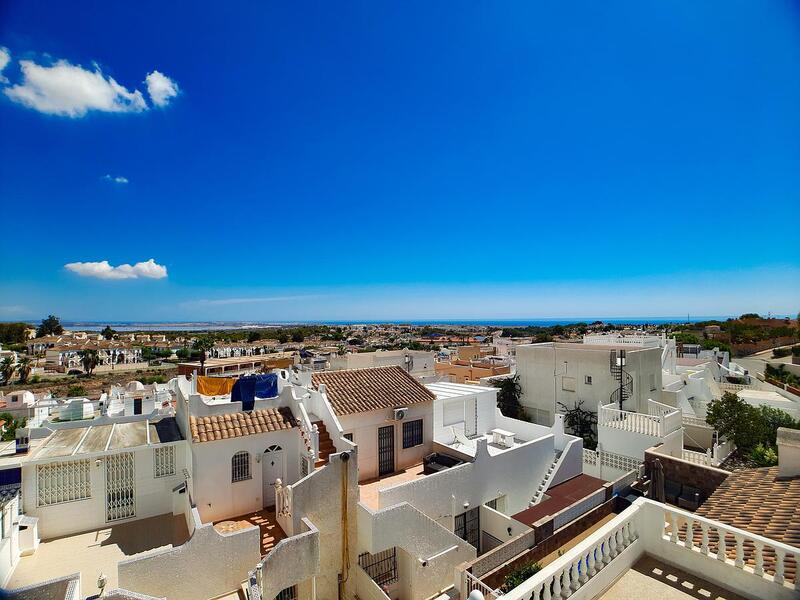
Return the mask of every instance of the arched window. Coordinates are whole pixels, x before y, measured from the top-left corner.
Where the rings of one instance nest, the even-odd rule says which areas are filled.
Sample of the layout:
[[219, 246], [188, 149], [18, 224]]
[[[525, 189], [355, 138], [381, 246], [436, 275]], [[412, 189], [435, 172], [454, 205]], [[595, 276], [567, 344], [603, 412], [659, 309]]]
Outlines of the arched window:
[[245, 451], [240, 451], [233, 455], [231, 462], [231, 481], [236, 482], [252, 479], [249, 453]]

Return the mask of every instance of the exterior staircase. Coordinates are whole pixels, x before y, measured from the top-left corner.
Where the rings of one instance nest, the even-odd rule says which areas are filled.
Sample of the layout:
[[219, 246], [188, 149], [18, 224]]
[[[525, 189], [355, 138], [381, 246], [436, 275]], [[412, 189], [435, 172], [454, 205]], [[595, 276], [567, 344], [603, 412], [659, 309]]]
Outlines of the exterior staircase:
[[318, 428], [319, 447], [319, 451], [317, 460], [315, 464], [315, 469], [323, 466], [328, 463], [330, 455], [335, 452], [335, 447], [328, 431], [325, 425], [322, 421], [316, 421], [312, 423]]
[[541, 501], [545, 494], [546, 489], [548, 488], [556, 470], [557, 465], [562, 452], [557, 450], [554, 455], [554, 458], [546, 474], [535, 493], [528, 507], [538, 504]]

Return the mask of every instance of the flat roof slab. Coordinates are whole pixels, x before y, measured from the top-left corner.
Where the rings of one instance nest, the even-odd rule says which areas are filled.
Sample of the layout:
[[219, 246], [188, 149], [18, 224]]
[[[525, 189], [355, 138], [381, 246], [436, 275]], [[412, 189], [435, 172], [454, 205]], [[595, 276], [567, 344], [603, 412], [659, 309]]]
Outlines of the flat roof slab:
[[74, 452], [81, 440], [87, 429], [84, 427], [71, 429], [59, 429], [51, 436], [46, 441], [40, 448], [36, 454], [36, 458], [47, 458], [69, 456]]
[[139, 446], [147, 444], [147, 421], [138, 421], [129, 423], [119, 423], [114, 426], [109, 449], [119, 449]]
[[83, 453], [100, 452], [104, 451], [113, 427], [112, 425], [107, 425], [103, 426], [99, 426], [91, 427], [79, 449], [79, 453]]

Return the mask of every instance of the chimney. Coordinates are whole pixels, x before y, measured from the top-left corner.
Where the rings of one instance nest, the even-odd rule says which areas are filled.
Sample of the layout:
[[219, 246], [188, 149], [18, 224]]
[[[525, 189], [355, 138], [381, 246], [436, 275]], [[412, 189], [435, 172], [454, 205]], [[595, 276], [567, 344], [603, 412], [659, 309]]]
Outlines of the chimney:
[[785, 428], [778, 428], [777, 433], [778, 458], [779, 474], [779, 478], [791, 478], [800, 476], [800, 430]]

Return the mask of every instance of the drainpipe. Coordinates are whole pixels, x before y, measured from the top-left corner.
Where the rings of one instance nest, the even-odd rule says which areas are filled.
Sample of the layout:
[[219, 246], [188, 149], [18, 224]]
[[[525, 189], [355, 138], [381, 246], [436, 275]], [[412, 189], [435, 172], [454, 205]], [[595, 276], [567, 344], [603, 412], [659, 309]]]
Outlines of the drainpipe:
[[350, 564], [349, 560], [348, 519], [348, 465], [350, 457], [350, 452], [343, 452], [340, 456], [342, 477], [341, 478], [341, 521], [343, 534], [342, 541], [342, 554], [341, 558], [342, 566], [342, 573], [339, 578], [338, 593], [339, 600], [345, 600], [344, 590], [344, 586], [349, 577], [349, 572]]

